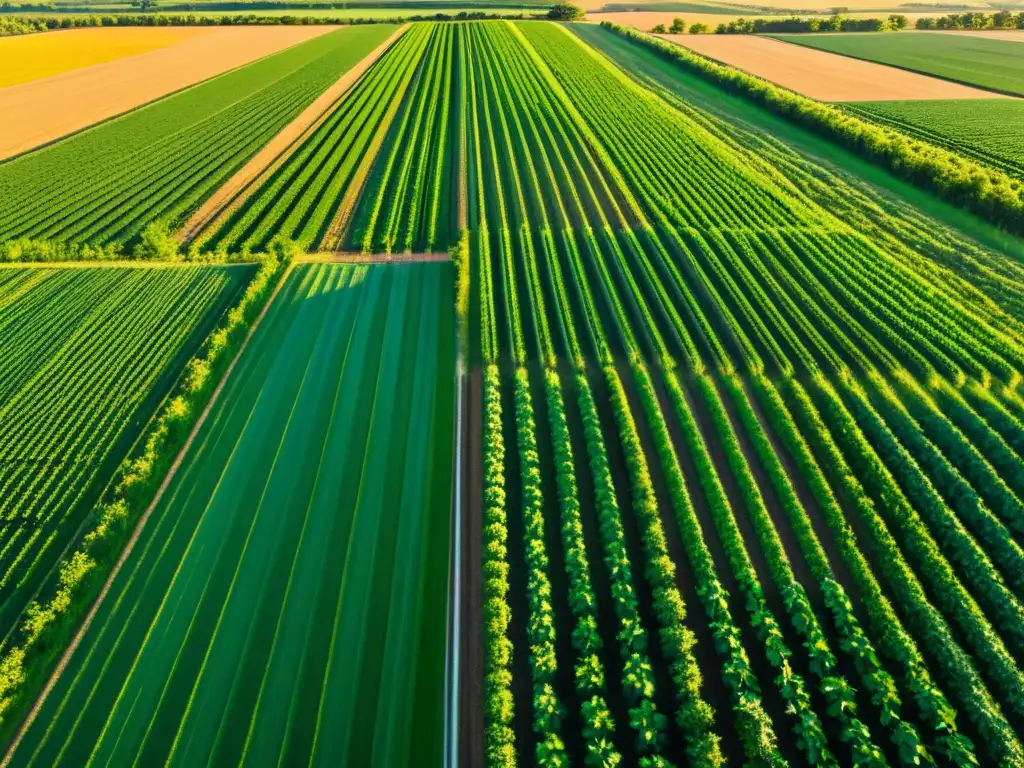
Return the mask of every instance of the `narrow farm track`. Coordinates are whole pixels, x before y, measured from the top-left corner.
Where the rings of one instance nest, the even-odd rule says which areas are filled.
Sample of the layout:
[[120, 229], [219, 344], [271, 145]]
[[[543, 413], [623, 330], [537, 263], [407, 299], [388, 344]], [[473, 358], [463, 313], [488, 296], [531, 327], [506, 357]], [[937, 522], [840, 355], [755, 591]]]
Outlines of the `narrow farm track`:
[[300, 145], [307, 135], [323, 122], [342, 97], [407, 29], [407, 25], [402, 25], [357, 64], [347, 71], [273, 138], [194, 212], [177, 233], [177, 239], [187, 244], [219, 217], [242, 205], [263, 178], [278, 168], [287, 158], [290, 152]]
[[[445, 628], [421, 617], [444, 614], [450, 507], [454, 363], [447, 266], [307, 264], [295, 267], [232, 376], [77, 650], [11, 760], [11, 765], [129, 759], [192, 765], [198, 759], [261, 764], [267, 760], [407, 764], [410, 744], [441, 759]], [[398, 471], [400, 482], [385, 483], [385, 474]]]
[[159, 219], [175, 229], [182, 221], [323, 92], [395, 30], [390, 24], [339, 29], [171, 96], [61, 142], [0, 165], [0, 242], [23, 237], [94, 243], [130, 240], [151, 222]]
[[[68, 543], [118, 463], [134, 441], [198, 344], [252, 273], [250, 268], [180, 267], [173, 269], [52, 269], [32, 267], [8, 273], [15, 277], [0, 288], [4, 308], [0, 320], [5, 352], [0, 369], [0, 414], [5, 428], [0, 443], [0, 514], [3, 520], [0, 536], [0, 631], [6, 637]], [[64, 311], [51, 310], [57, 301]]]

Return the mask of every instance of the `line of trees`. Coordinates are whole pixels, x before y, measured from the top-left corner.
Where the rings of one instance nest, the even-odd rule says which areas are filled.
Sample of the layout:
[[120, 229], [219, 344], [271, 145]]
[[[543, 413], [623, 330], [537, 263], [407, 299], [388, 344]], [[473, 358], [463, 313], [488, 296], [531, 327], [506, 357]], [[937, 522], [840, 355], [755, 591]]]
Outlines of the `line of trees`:
[[352, 25], [375, 24], [392, 24], [422, 21], [441, 22], [507, 19], [516, 20], [545, 17], [545, 13], [529, 14], [520, 13], [500, 14], [462, 11], [456, 14], [442, 13], [422, 15], [365, 18], [344, 16], [334, 17], [291, 15], [277, 16], [250, 14], [211, 16], [192, 14], [103, 14], [24, 17], [0, 18], [0, 37], [27, 34], [62, 29], [94, 27], [187, 26], [276, 25], [318, 25], [339, 24]]
[[[717, 34], [769, 34], [851, 32], [884, 32], [905, 30], [911, 25], [906, 15], [893, 14], [883, 18], [854, 18], [837, 14], [829, 17], [799, 17], [746, 19], [742, 17], [729, 22], [719, 24], [713, 31]], [[919, 30], [969, 30], [1024, 29], [1024, 12], [1000, 11], [992, 14], [974, 12], [935, 17], [918, 18], [914, 25]], [[670, 25], [658, 24], [649, 31], [654, 34], [704, 34], [711, 31], [706, 24], [696, 23], [687, 27], [684, 19], [676, 17]]]

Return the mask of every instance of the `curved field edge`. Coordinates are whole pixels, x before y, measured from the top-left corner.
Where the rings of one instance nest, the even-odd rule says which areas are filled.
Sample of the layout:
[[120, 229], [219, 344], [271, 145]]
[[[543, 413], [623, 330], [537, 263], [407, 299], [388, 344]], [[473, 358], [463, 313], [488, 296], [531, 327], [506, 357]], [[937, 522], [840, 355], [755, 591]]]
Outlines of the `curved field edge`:
[[286, 262], [270, 256], [255, 270], [236, 303], [207, 337], [197, 354], [189, 359], [177, 381], [117, 469], [98, 503], [82, 523], [73, 553], [67, 554], [37, 595], [28, 621], [22, 624], [19, 635], [10, 635], [3, 644], [0, 662], [0, 733], [6, 742], [13, 736], [79, 623], [94, 602], [136, 524], [159, 489], [162, 480], [215, 389], [215, 381], [226, 370], [232, 353], [238, 348], [286, 268]]

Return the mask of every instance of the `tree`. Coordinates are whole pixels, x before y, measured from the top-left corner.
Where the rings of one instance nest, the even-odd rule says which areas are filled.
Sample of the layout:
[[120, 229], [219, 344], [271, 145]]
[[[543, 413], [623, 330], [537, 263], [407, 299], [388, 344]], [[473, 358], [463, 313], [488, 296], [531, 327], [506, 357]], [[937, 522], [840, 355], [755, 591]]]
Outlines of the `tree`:
[[888, 19], [889, 25], [892, 30], [902, 30], [907, 28], [908, 24], [908, 18], [904, 15], [899, 14], [889, 15]]
[[666, 34], [666, 29], [664, 24], [659, 24], [654, 26], [651, 30], [651, 34]]
[[547, 15], [549, 19], [561, 21], [575, 21], [581, 19], [585, 16], [585, 12], [581, 7], [568, 3], [557, 3], [551, 7]]
[[702, 34], [708, 34], [710, 30], [707, 24], [703, 23], [693, 23], [689, 28], [689, 34], [693, 35]]
[[669, 28], [669, 32], [672, 34], [684, 34], [686, 30], [686, 26], [684, 21], [682, 18], [676, 17]]
[[150, 10], [154, 10], [157, 6], [157, 0], [130, 0], [130, 5], [144, 12]]

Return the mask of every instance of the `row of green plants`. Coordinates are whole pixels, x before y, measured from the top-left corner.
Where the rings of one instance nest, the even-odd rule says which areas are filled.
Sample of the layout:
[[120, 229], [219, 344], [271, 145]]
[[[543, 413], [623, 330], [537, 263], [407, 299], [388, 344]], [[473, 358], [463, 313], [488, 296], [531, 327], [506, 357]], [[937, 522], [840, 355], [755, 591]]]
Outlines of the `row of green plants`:
[[387, 252], [433, 251], [437, 243], [442, 198], [447, 200], [446, 178], [448, 138], [447, 127], [452, 86], [452, 63], [455, 32], [452, 28], [439, 25], [433, 28], [431, 38], [418, 63], [415, 83], [404, 102], [402, 118], [394, 124], [384, 143], [389, 149], [378, 157], [370, 186], [365, 193], [366, 214], [358, 210], [347, 238], [365, 252], [380, 250]]
[[528, 614], [525, 618], [530, 651], [530, 663], [533, 686], [533, 728], [537, 735], [536, 760], [538, 765], [547, 768], [566, 768], [570, 763], [560, 733], [566, 710], [554, 688], [557, 672], [555, 615], [551, 602], [552, 589], [548, 569], [550, 561], [546, 551], [544, 501], [541, 485], [541, 469], [537, 448], [536, 427], [528, 375], [525, 369], [519, 368], [514, 375], [515, 424], [520, 466], [520, 488], [524, 535], [523, 543]]
[[52, 591], [29, 606], [23, 626], [5, 648], [0, 663], [0, 728], [9, 735], [66, 647], [74, 631], [95, 600], [145, 511], [149, 508], [177, 454], [184, 448], [188, 439], [217, 390], [218, 385], [290, 265], [290, 249], [280, 244], [264, 258], [237, 303], [225, 315], [219, 326], [209, 335], [200, 352], [187, 363], [181, 378], [138, 444], [138, 450], [125, 459], [116, 474], [117, 479], [83, 527], [85, 533], [56, 570]]
[[727, 90], [744, 96], [770, 111], [836, 142], [903, 178], [1012, 232], [1024, 234], [1024, 188], [1004, 173], [982, 166], [941, 149], [861, 119], [840, 109], [808, 98], [638, 31], [603, 22], [603, 27], [644, 47]]

